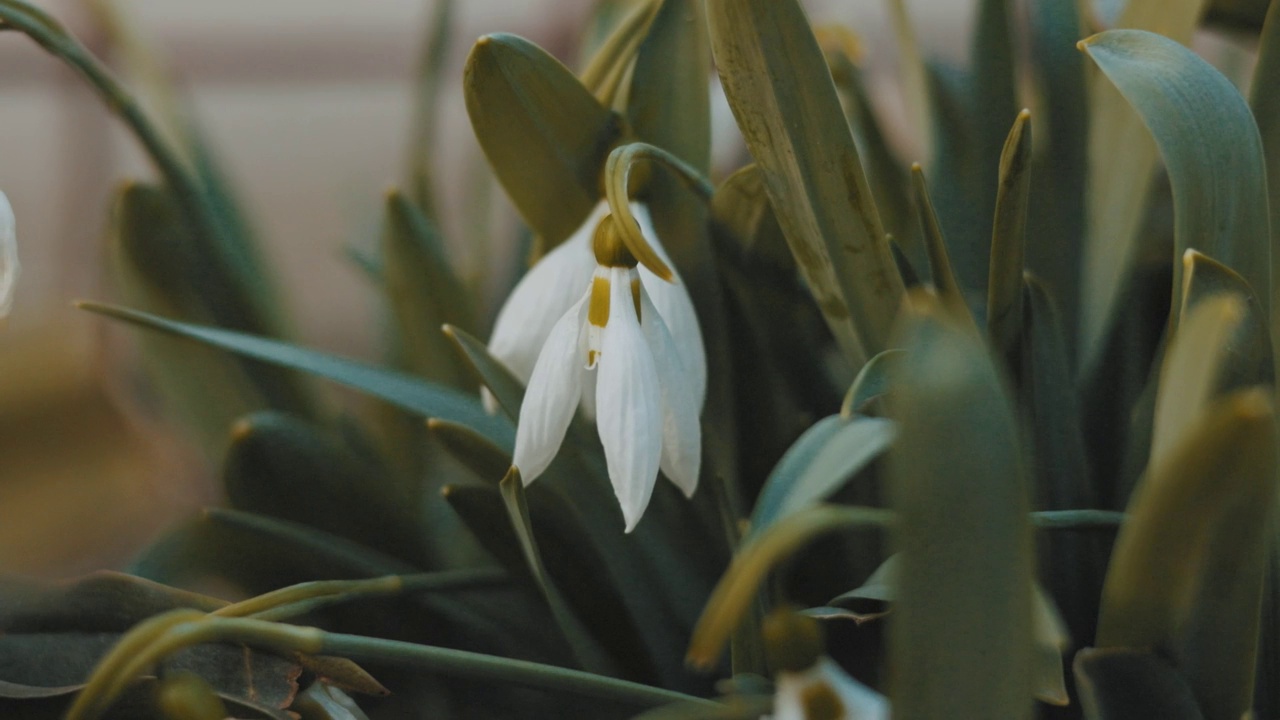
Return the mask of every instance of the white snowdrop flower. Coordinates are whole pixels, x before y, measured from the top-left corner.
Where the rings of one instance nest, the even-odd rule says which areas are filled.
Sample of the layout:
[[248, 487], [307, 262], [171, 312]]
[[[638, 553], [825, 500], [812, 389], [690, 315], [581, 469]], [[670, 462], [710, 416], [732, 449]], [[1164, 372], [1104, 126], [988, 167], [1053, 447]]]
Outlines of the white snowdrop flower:
[[[601, 201], [578, 230], [534, 265], [516, 286], [498, 314], [488, 347], [490, 354], [502, 362], [522, 381], [529, 383], [537, 359], [555, 324], [580, 298], [583, 286], [588, 283], [596, 266], [592, 245], [593, 233], [608, 210], [607, 202]], [[705, 395], [706, 377], [705, 349], [694, 310], [686, 288], [677, 273], [672, 283], [664, 281], [641, 264], [637, 269], [641, 282], [672, 336], [699, 408]], [[632, 201], [630, 208], [646, 240], [669, 267], [671, 262], [653, 227], [648, 207]], [[585, 392], [581, 403], [588, 415], [594, 415], [595, 393]], [[491, 413], [497, 409], [492, 397], [485, 393], [485, 402]]]
[[777, 678], [772, 720], [887, 720], [890, 716], [890, 704], [884, 696], [853, 679], [834, 662], [824, 656], [806, 670], [795, 672], [779, 672]]
[[[592, 238], [593, 273], [577, 286], [580, 296], [552, 325], [532, 368], [518, 423], [513, 462], [527, 485], [543, 473], [557, 453], [575, 411], [586, 394], [593, 395], [598, 430], [604, 449], [609, 476], [623, 513], [627, 533], [637, 525], [652, 495], [659, 469], [689, 497], [696, 489], [701, 458], [699, 417], [705, 385], [705, 364], [700, 338], [695, 352], [681, 348], [635, 262], [623, 243], [611, 216], [602, 218]], [[687, 355], [702, 367], [691, 373], [684, 363]], [[654, 276], [655, 284], [668, 284]]]
[[4, 193], [0, 191], [0, 318], [7, 316], [12, 308], [13, 299], [20, 268], [17, 253], [15, 219], [11, 205]]

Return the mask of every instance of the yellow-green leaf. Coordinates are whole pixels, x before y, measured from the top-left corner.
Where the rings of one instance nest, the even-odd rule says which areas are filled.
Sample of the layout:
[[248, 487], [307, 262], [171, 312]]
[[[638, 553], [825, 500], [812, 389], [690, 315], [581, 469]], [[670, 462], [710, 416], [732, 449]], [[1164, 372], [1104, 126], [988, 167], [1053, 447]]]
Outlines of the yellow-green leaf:
[[804, 276], [845, 355], [855, 363], [887, 347], [890, 326], [902, 301], [903, 285], [893, 259], [851, 135], [845, 121], [827, 66], [805, 15], [796, 0], [712, 0], [707, 4], [712, 46], [726, 95], [763, 177], [778, 220]]
[[550, 249], [569, 236], [580, 225], [600, 199], [600, 173], [610, 149], [621, 138], [622, 124], [617, 116], [598, 102], [563, 64], [529, 41], [505, 33], [483, 36], [473, 48], [466, 64], [464, 83], [466, 105], [475, 134], [499, 180], [526, 221]]
[[990, 267], [987, 290], [987, 332], [995, 347], [1006, 356], [1015, 349], [1023, 325], [1023, 280], [1031, 164], [1032, 138], [1029, 112], [1024, 110], [1017, 117], [1008, 135], [999, 163], [999, 181], [995, 201], [995, 210], [990, 253]]

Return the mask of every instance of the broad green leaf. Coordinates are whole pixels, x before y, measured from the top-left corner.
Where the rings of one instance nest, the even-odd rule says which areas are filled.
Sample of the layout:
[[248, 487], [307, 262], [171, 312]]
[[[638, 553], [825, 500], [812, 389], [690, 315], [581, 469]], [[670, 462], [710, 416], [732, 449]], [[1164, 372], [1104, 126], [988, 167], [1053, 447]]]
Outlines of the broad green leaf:
[[434, 382], [459, 388], [466, 387], [464, 370], [440, 329], [445, 324], [474, 327], [475, 321], [468, 292], [451, 268], [437, 227], [401, 192], [393, 190], [386, 194], [381, 253], [384, 263], [384, 279], [406, 363], [412, 372]]
[[1084, 714], [1088, 720], [1146, 720], [1157, 717], [1166, 720], [1205, 720], [1185, 676], [1166, 658], [1144, 649], [1118, 648], [1085, 648], [1076, 655], [1073, 665]]
[[404, 374], [309, 350], [278, 341], [210, 327], [177, 322], [125, 308], [91, 303], [80, 303], [81, 308], [141, 326], [194, 340], [251, 358], [321, 376], [379, 398], [409, 412], [468, 425], [505, 449], [513, 446], [514, 432], [509, 422], [487, 414], [476, 398]]
[[1228, 354], [1228, 340], [1239, 325], [1244, 315], [1244, 300], [1237, 296], [1227, 295], [1202, 301], [1181, 319], [1166, 353], [1160, 376], [1154, 416], [1150, 458], [1153, 466], [1162, 462], [1167, 454], [1178, 446], [1186, 432], [1198, 422], [1202, 414], [1213, 400], [1222, 366]]
[[899, 424], [899, 436], [889, 457], [891, 503], [899, 518], [894, 534], [899, 557], [897, 601], [891, 622], [889, 643], [895, 718], [1019, 718], [1031, 716], [1033, 637], [1031, 584], [1034, 576], [1027, 482], [1015, 417], [1003, 384], [983, 342], [946, 310], [922, 294], [916, 296], [898, 345], [908, 352], [898, 375], [890, 414]]
[[627, 13], [616, 25], [600, 46], [593, 52], [589, 61], [580, 76], [582, 84], [606, 107], [614, 107], [619, 98], [619, 88], [636, 58], [636, 51], [647, 35], [660, 4], [660, 0], [644, 0], [633, 4], [635, 8], [626, 8]]
[[1259, 132], [1248, 107], [1231, 82], [1188, 49], [1167, 37], [1141, 31], [1115, 30], [1082, 41], [1082, 47], [1140, 115], [1160, 149], [1173, 188], [1175, 225], [1175, 286], [1174, 314], [1179, 310], [1182, 268], [1178, 260], [1186, 250], [1194, 247], [1239, 272], [1260, 297], [1269, 298], [1268, 313], [1277, 302], [1270, 279], [1272, 268], [1266, 192], [1266, 171]]
[[819, 505], [798, 512], [779, 522], [744, 545], [718, 583], [699, 620], [689, 644], [686, 661], [695, 668], [708, 669], [714, 667], [734, 630], [754, 605], [761, 584], [776, 566], [819, 536], [841, 530], [884, 527], [892, 522], [890, 511], [874, 508]]
[[[1118, 296], [1127, 274], [1134, 266], [1141, 243], [1137, 241], [1158, 159], [1157, 150], [1141, 118], [1110, 83], [1095, 75], [1089, 89], [1088, 166], [1086, 208], [1087, 229], [1083, 260], [1080, 350], [1086, 363], [1096, 356], [1117, 307]], [[1189, 43], [1208, 0], [1129, 0], [1115, 26], [1159, 33], [1182, 43]]]
[[846, 394], [840, 410], [841, 418], [850, 418], [867, 406], [871, 401], [889, 394], [892, 376], [898, 372], [905, 355], [904, 350], [884, 350], [870, 359], [859, 372]]
[[902, 301], [903, 285], [886, 241], [877, 210], [825, 62], [802, 9], [795, 0], [713, 0], [707, 4], [712, 46], [725, 92], [762, 175], [777, 217], [805, 278], [846, 357], [855, 364], [887, 347], [890, 326]]
[[1025, 268], [1026, 227], [1031, 175], [1032, 131], [1029, 111], [1023, 110], [1017, 117], [1009, 133], [999, 161], [999, 181], [995, 199], [995, 216], [990, 247], [990, 265], [987, 289], [987, 332], [995, 347], [1006, 357], [1015, 350], [1023, 325], [1023, 275]]
[[[1272, 2], [1258, 47], [1258, 56], [1254, 71], [1250, 99], [1251, 107], [1262, 140], [1266, 166], [1272, 249], [1280, 247], [1280, 94], [1275, 89], [1280, 83], [1280, 4]], [[1273, 278], [1273, 282], [1280, 284], [1280, 278]]]
[[610, 149], [620, 138], [622, 127], [618, 117], [599, 103], [566, 67], [536, 45], [513, 35], [497, 34], [482, 37], [473, 48], [467, 62], [464, 79], [466, 106], [475, 132], [493, 170], [523, 217], [550, 249], [575, 231], [600, 199], [600, 173]]
[[775, 523], [802, 509], [815, 505], [835, 492], [857, 473], [888, 449], [896, 434], [893, 422], [881, 418], [859, 417], [847, 419], [837, 415], [821, 420], [793, 446], [763, 486], [751, 517], [749, 538], [756, 536]]
[[1073, 48], [1084, 33], [1079, 3], [1075, 0], [1037, 0], [1029, 4], [1030, 51], [1028, 55], [1036, 84], [1039, 111], [1032, 118], [1037, 145], [1032, 161], [1032, 184], [1028, 212], [1027, 267], [1051, 289], [1063, 319], [1064, 337], [1074, 365], [1076, 339], [1079, 329], [1080, 290], [1085, 223], [1085, 180], [1087, 172], [1088, 128], [1089, 111], [1084, 58]]
[[228, 501], [233, 508], [307, 525], [362, 544], [415, 565], [425, 566], [429, 560], [415, 506], [401, 502], [388, 486], [388, 470], [355, 453], [344, 441], [301, 419], [266, 410], [244, 418], [234, 426], [221, 470]]
[[1259, 626], [1259, 609], [1268, 545], [1265, 539], [1276, 498], [1274, 433], [1275, 426], [1270, 389], [1255, 388], [1236, 392], [1211, 405], [1173, 447], [1156, 461], [1130, 503], [1128, 518], [1117, 539], [1103, 592], [1097, 641], [1099, 647], [1151, 648], [1172, 657], [1186, 674], [1203, 711], [1211, 718], [1238, 718], [1251, 706]]

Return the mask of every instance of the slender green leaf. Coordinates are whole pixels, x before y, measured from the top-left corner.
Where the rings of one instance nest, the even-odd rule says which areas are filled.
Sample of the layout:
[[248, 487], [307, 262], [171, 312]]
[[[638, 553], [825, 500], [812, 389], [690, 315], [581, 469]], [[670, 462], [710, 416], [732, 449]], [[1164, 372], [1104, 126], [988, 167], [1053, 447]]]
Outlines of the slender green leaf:
[[987, 332], [994, 345], [1006, 356], [1015, 350], [1023, 325], [1023, 275], [1025, 268], [1026, 227], [1031, 177], [1032, 134], [1029, 112], [1024, 109], [1017, 117], [1008, 135], [999, 163], [999, 181], [995, 201], [995, 217], [990, 248], [990, 267], [987, 288]]
[[504, 451], [486, 438], [467, 426], [436, 419], [429, 419], [426, 426], [445, 449], [483, 480], [497, 482], [504, 476], [511, 464], [511, 454]]
[[714, 0], [707, 3], [712, 45], [726, 94], [762, 176], [779, 221], [802, 272], [846, 357], [856, 363], [887, 347], [889, 330], [903, 297], [903, 285], [889, 249], [871, 193], [824, 60], [803, 10], [795, 0]]
[[698, 0], [662, 0], [651, 27], [637, 51], [625, 113], [638, 139], [673, 153], [704, 176], [710, 174], [711, 146], [710, 91], [709, 86], [711, 53], [708, 44], [703, 3]]
[[894, 718], [1024, 718], [1031, 713], [1033, 641], [1031, 584], [1034, 576], [1028, 493], [1016, 421], [1003, 384], [983, 343], [943, 308], [922, 295], [912, 299], [913, 310], [899, 343], [908, 353], [897, 378], [891, 415], [899, 422], [900, 435], [890, 455], [891, 502], [899, 517], [895, 534], [900, 560], [897, 603], [890, 627], [890, 659], [894, 672], [893, 689]]
[[934, 287], [941, 298], [952, 308], [961, 309], [966, 308], [963, 291], [954, 274], [945, 239], [936, 214], [922, 167], [917, 163], [912, 166], [912, 176], [914, 196]]
[[497, 34], [482, 37], [473, 48], [466, 65], [464, 86], [467, 108], [476, 136], [499, 180], [526, 221], [551, 249], [575, 231], [600, 199], [599, 175], [609, 151], [620, 137], [621, 125], [617, 116], [600, 104], [566, 67], [537, 46], [513, 35]]
[[429, 16], [429, 29], [422, 34], [424, 39], [417, 66], [413, 112], [408, 155], [411, 197], [428, 217], [439, 220], [433, 167], [434, 157], [433, 144], [437, 142], [436, 129], [439, 122], [440, 91], [452, 35], [455, 0], [434, 0], [434, 10]]
[[278, 341], [215, 328], [177, 322], [125, 308], [91, 303], [80, 303], [81, 308], [141, 326], [194, 340], [248, 357], [318, 375], [377, 397], [405, 410], [428, 417], [435, 417], [469, 426], [505, 449], [513, 446], [514, 433], [509, 422], [486, 414], [477, 398], [396, 372], [309, 350]]

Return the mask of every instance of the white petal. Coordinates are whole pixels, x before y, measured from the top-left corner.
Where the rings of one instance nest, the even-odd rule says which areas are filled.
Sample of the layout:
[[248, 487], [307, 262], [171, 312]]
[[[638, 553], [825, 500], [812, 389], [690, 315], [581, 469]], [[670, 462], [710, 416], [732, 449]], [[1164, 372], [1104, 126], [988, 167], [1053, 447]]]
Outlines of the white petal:
[[543, 473], [557, 453], [579, 401], [585, 372], [579, 352], [580, 333], [585, 317], [587, 296], [583, 298], [555, 323], [536, 361], [520, 411], [512, 463], [518, 468], [526, 485]]
[[610, 316], [603, 337], [602, 352], [597, 371], [597, 425], [604, 450], [610, 479], [623, 511], [626, 532], [632, 532], [651, 498], [659, 468], [662, 439], [661, 395], [655, 363], [636, 317], [626, 270], [615, 269], [611, 284]]
[[663, 406], [663, 442], [661, 458], [661, 470], [688, 497], [692, 497], [697, 487], [701, 460], [701, 430], [699, 420], [699, 409], [691, 387], [691, 382], [665, 323], [642, 285], [641, 296], [641, 324], [653, 355], [658, 374]]
[[20, 269], [17, 253], [15, 218], [10, 204], [4, 193], [0, 191], [0, 318], [7, 316], [11, 310], [16, 284]]
[[[638, 267], [641, 279], [653, 302], [666, 324], [681, 358], [682, 363], [690, 380], [690, 389], [697, 408], [701, 410], [705, 396], [706, 380], [706, 355], [702, 336], [694, 308], [686, 287], [672, 264], [673, 283], [664, 281], [642, 266]], [[632, 211], [645, 237], [667, 264], [671, 266], [671, 261], [654, 228], [647, 207], [639, 203], [632, 203]]]
[[528, 382], [539, 354], [556, 321], [578, 300], [595, 267], [595, 259], [590, 245], [592, 234], [599, 220], [607, 210], [607, 204], [601, 203], [583, 225], [570, 237], [535, 264], [516, 286], [498, 313], [488, 347], [491, 354], [506, 365], [520, 380]]
[[842, 720], [887, 720], [890, 716], [890, 705], [885, 697], [848, 676], [841, 668], [828, 658], [823, 658], [810, 669], [799, 673], [779, 673], [774, 701], [774, 720], [807, 720], [803, 699], [804, 690], [820, 683], [826, 684], [836, 695], [843, 707]]

